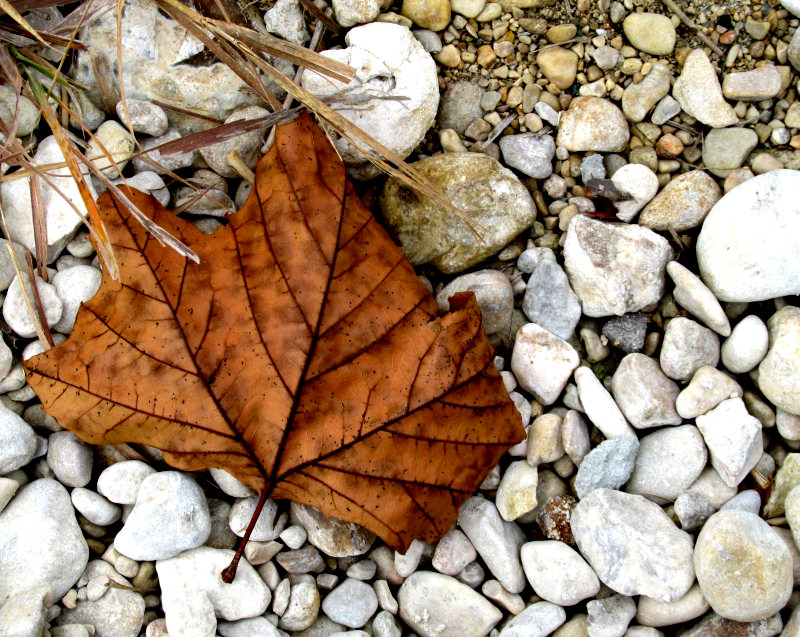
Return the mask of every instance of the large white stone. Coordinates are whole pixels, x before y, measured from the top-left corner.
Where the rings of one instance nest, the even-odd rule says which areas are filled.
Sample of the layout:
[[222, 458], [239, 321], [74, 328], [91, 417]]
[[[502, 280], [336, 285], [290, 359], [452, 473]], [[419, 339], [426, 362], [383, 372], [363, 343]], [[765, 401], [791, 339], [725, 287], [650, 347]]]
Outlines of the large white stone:
[[[344, 100], [334, 106], [347, 119], [404, 159], [422, 139], [435, 120], [439, 102], [439, 93], [436, 66], [432, 58], [406, 27], [393, 24], [376, 22], [351, 29], [345, 37], [347, 48], [322, 52], [326, 56], [356, 68], [356, 76], [348, 85], [309, 71], [304, 72], [302, 86], [319, 97], [336, 96], [341, 92], [352, 98], [364, 95], [377, 97], [364, 104], [352, 106]], [[351, 175], [360, 178], [369, 178], [376, 175], [378, 170], [347, 140], [339, 140], [336, 145], [346, 163], [351, 167]]]
[[571, 527], [578, 547], [603, 583], [619, 593], [626, 595], [644, 594], [664, 601], [673, 601], [680, 598], [688, 591], [694, 580], [694, 568], [692, 562], [693, 541], [690, 535], [678, 529], [658, 505], [642, 497], [608, 489], [597, 489], [579, 501], [571, 515]]
[[230, 621], [262, 615], [271, 600], [270, 590], [252, 566], [243, 558], [239, 563], [235, 578], [230, 585], [222, 581], [221, 572], [230, 564], [234, 551], [200, 547], [182, 553], [169, 559], [156, 561], [156, 567], [161, 593], [161, 603], [166, 617], [167, 627], [170, 637], [212, 637], [216, 634], [217, 617]]
[[10, 595], [41, 586], [48, 587], [51, 600], [58, 600], [74, 585], [88, 563], [89, 549], [77, 522], [69, 494], [63, 486], [55, 480], [44, 478], [22, 487], [0, 515], [0, 606]]
[[719, 300], [737, 302], [759, 301], [800, 293], [800, 253], [797, 249], [796, 237], [800, 235], [800, 173], [796, 170], [774, 170], [747, 180], [719, 200], [710, 211], [703, 224], [696, 246], [698, 264], [702, 278]]
[[153, 474], [144, 479], [138, 492], [135, 506], [114, 541], [115, 548], [124, 555], [134, 560], [159, 560], [169, 558], [185, 550], [200, 546], [205, 542], [211, 532], [211, 522], [204, 493], [193, 479], [181, 472], [167, 471]]
[[785, 544], [764, 520], [751, 513], [738, 510], [724, 510], [711, 516], [699, 534], [694, 552], [694, 561], [698, 582], [705, 597], [715, 612], [723, 617], [741, 622], [751, 622], [768, 618], [782, 609], [791, 595], [793, 584], [791, 556]]

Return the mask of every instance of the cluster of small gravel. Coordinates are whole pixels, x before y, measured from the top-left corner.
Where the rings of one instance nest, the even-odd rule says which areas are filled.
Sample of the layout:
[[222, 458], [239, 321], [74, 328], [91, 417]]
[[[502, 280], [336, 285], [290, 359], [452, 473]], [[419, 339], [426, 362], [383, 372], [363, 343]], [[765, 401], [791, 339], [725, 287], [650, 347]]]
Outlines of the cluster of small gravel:
[[[355, 81], [347, 87], [305, 72], [302, 85], [321, 96], [366, 95], [366, 106], [338, 101], [335, 108], [414, 165], [484, 229], [479, 237], [431, 201], [410, 198], [395, 178], [363, 182], [364, 191], [446, 312], [454, 292], [474, 291], [505, 385], [527, 431], [462, 508], [457, 523], [433, 546], [417, 539], [403, 556], [357, 525], [328, 518], [307, 505], [267, 501], [231, 586], [219, 578], [254, 511], [258, 496], [222, 469], [189, 475], [83, 443], [48, 416], [27, 384], [20, 361], [41, 352], [24, 294], [7, 249], [35, 253], [29, 177], [0, 184], [9, 238], [0, 248], [1, 311], [10, 332], [0, 347], [0, 632], [17, 636], [355, 636], [650, 637], [682, 631], [687, 636], [800, 636], [800, 452], [800, 256], [800, 101], [796, 100], [800, 60], [800, 2], [681, 6], [703, 38], [659, 3], [450, 0], [333, 0], [334, 16], [348, 33], [328, 55], [358, 68]], [[228, 68], [184, 63], [204, 48], [147, 0], [127, 0], [121, 67], [128, 99], [103, 112], [90, 55], [81, 52], [70, 72], [92, 90], [76, 93], [72, 104], [105, 150], [122, 158], [139, 142], [145, 150], [205, 127], [206, 121], [153, 103], [172, 103], [221, 121], [256, 118], [268, 112]], [[250, 186], [228, 162], [232, 150], [251, 169], [264, 146], [266, 129], [197, 151], [141, 157], [112, 166], [95, 140], [85, 150], [109, 179], [145, 190], [210, 233], [244, 202]], [[56, 345], [69, 337], [80, 303], [92, 297], [100, 283], [100, 263], [66, 196], [85, 213], [73, 178], [60, 174], [40, 186], [47, 222], [47, 278], [35, 282]], [[17, 105], [17, 135], [40, 166], [64, 161], [54, 138], [44, 136], [34, 104], [22, 96]], [[267, 29], [298, 45], [311, 37], [297, 0], [277, 0], [263, 17]], [[79, 34], [101, 65], [116, 69], [115, 11]], [[360, 152], [341, 139], [336, 144], [356, 180], [369, 180], [379, 174]], [[11, 122], [17, 98], [9, 85], [0, 86], [0, 117]], [[43, 31], [62, 17], [54, 7], [26, 16]], [[173, 183], [166, 170], [176, 172], [193, 186]], [[94, 195], [106, 187], [93, 178]]]

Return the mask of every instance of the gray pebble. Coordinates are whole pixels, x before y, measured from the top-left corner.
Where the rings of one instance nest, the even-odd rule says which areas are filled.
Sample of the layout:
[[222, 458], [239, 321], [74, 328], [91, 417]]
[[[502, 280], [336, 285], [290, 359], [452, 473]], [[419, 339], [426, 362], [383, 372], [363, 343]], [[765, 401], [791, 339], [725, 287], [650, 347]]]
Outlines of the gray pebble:
[[601, 443], [586, 455], [579, 467], [575, 481], [575, 489], [578, 497], [582, 499], [596, 489], [603, 488], [617, 489], [628, 481], [634, 468], [639, 447], [639, 442], [636, 436], [629, 435], [612, 438]]
[[70, 487], [84, 487], [91, 478], [93, 462], [93, 452], [91, 447], [68, 431], [60, 431], [50, 435], [48, 442], [47, 463], [53, 471], [60, 482]]
[[581, 315], [581, 307], [577, 296], [573, 291], [563, 270], [555, 261], [544, 259], [537, 264], [527, 283], [523, 304], [523, 310], [530, 321], [539, 325], [564, 340], [570, 339]]

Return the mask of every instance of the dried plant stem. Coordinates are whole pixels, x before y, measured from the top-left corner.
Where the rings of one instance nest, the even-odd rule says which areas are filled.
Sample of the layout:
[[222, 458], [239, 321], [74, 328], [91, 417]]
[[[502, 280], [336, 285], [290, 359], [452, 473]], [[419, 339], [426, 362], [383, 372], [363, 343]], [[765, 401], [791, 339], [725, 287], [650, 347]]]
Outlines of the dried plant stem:
[[251, 185], [254, 183], [255, 177], [254, 173], [244, 162], [236, 150], [232, 150], [226, 157], [227, 163], [244, 179]]
[[245, 547], [250, 537], [268, 497], [268, 491], [265, 489], [261, 491], [260, 496], [247, 528], [244, 534], [240, 539], [237, 546], [235, 554], [230, 564], [222, 572], [222, 578], [224, 582], [229, 584], [234, 580], [239, 562], [242, 556]]
[[[45, 351], [50, 348], [50, 342], [39, 319], [38, 315], [35, 311], [27, 290], [24, 284], [23, 271], [17, 254], [12, 242], [9, 240], [6, 246], [9, 252], [10, 256], [16, 275], [20, 282], [20, 286], [23, 298], [34, 326], [39, 342]], [[10, 237], [2, 204], [0, 202], [0, 217], [6, 237]], [[35, 288], [35, 278], [33, 284]]]

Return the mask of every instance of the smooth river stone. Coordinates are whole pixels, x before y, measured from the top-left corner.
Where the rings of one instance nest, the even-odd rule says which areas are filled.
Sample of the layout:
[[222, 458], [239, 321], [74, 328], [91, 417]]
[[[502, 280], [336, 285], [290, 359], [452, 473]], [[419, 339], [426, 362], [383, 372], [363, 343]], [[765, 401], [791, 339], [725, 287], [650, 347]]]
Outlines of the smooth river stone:
[[697, 259], [702, 278], [719, 300], [731, 302], [761, 301], [800, 293], [800, 252], [797, 248], [797, 238], [800, 234], [800, 172], [793, 170], [776, 170], [749, 179], [724, 196], [713, 207], [704, 222], [696, 244]]

